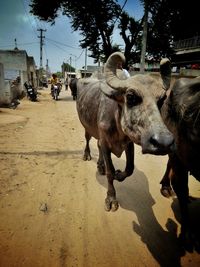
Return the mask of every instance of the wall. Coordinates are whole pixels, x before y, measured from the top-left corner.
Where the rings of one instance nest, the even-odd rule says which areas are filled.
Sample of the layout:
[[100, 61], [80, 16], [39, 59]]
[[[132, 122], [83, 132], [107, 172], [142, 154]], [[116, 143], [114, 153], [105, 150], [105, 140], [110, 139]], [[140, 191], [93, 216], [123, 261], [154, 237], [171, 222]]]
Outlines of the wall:
[[4, 68], [2, 63], [0, 63], [0, 106], [5, 105], [9, 105], [11, 101], [11, 98], [10, 85], [9, 81], [6, 81], [5, 83], [4, 76]]
[[28, 58], [27, 54], [25, 50], [20, 50], [16, 49], [14, 50], [0, 50], [0, 62], [3, 63], [5, 72], [8, 70], [16, 70], [20, 72], [19, 74], [21, 79], [21, 88], [23, 91], [23, 86], [24, 82], [28, 80], [27, 69], [28, 69], [27, 62], [27, 58]]

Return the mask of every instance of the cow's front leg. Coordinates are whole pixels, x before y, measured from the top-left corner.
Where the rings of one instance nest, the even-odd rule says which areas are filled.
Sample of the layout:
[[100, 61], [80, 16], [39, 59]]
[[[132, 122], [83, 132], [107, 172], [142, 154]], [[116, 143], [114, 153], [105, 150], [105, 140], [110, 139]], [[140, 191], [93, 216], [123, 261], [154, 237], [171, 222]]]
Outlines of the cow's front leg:
[[105, 210], [108, 211], [115, 211], [117, 210], [119, 206], [118, 202], [116, 198], [116, 191], [113, 184], [114, 179], [114, 175], [113, 173], [111, 174], [112, 173], [107, 173], [108, 188], [107, 192], [107, 196], [105, 200]]
[[192, 250], [195, 242], [195, 237], [193, 233], [191, 228], [189, 215], [188, 204], [189, 197], [188, 178], [188, 172], [185, 168], [183, 164], [179, 161], [178, 157], [175, 156], [169, 159], [171, 160], [172, 172], [170, 177], [171, 179], [171, 183], [179, 201], [180, 210], [181, 216], [181, 230], [180, 239], [182, 244], [185, 248], [187, 250]]
[[118, 209], [119, 205], [117, 200], [116, 199], [116, 192], [114, 187], [113, 182], [115, 178], [115, 170], [112, 162], [110, 150], [106, 147], [105, 146], [101, 146], [102, 153], [104, 158], [106, 169], [106, 173], [108, 185], [107, 190], [107, 196], [105, 200], [105, 210], [107, 211], [111, 211], [109, 210], [115, 211]]
[[171, 185], [171, 180], [170, 176], [172, 176], [172, 170], [171, 166], [170, 159], [168, 161], [166, 170], [164, 175], [160, 183], [162, 186], [161, 185], [161, 190], [160, 190], [162, 195], [165, 197], [169, 198], [170, 197], [173, 195], [173, 191]]
[[115, 179], [121, 182], [127, 177], [131, 175], [133, 173], [134, 167], [134, 145], [131, 141], [127, 146], [126, 150], [125, 148], [126, 160], [126, 166], [124, 171], [123, 172], [119, 170], [116, 170], [115, 175]]
[[99, 152], [99, 157], [97, 163], [97, 167], [98, 171], [101, 175], [105, 175], [105, 165], [103, 155], [99, 142], [99, 141], [98, 139], [97, 144]]

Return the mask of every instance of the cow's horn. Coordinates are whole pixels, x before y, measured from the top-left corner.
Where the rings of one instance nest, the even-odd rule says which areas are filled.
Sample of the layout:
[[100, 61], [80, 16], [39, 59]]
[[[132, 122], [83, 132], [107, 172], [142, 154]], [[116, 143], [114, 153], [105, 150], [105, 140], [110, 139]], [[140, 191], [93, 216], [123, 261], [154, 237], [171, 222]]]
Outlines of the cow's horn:
[[171, 80], [171, 63], [169, 59], [167, 58], [163, 58], [162, 60], [161, 58], [160, 65], [160, 71], [161, 77], [163, 81], [163, 86], [165, 90], [169, 89]]
[[122, 65], [125, 61], [125, 56], [120, 52], [116, 52], [112, 54], [111, 54], [107, 60], [106, 65], [105, 63], [104, 71], [107, 84], [113, 88], [114, 89], [125, 92], [127, 88], [127, 84], [125, 80], [121, 80], [118, 78], [116, 72], [118, 63], [122, 63]]

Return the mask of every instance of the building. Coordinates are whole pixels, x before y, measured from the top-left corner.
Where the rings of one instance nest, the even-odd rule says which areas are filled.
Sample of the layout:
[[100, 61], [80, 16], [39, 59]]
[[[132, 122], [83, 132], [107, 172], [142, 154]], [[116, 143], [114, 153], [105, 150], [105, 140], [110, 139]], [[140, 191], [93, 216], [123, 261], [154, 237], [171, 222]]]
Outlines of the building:
[[174, 54], [172, 57], [172, 64], [178, 68], [179, 70], [180, 68], [180, 74], [182, 74], [190, 76], [199, 76], [200, 74], [200, 36], [195, 36], [195, 37], [177, 41], [173, 43]]
[[28, 56], [26, 51], [15, 48], [14, 50], [0, 50], [0, 61], [4, 66], [4, 76], [5, 80], [13, 80], [17, 78], [19, 76], [21, 80], [21, 84], [23, 85], [25, 81], [31, 82], [30, 83], [35, 87], [37, 86], [36, 71], [36, 67], [35, 62], [33, 57]]
[[20, 78], [20, 82], [18, 90], [23, 91], [24, 89], [24, 82], [27, 82], [31, 83], [34, 87], [38, 87], [37, 86], [36, 65], [35, 64], [34, 58], [28, 56], [26, 51], [24, 50], [20, 50], [17, 48], [13, 49], [15, 50], [0, 50], [0, 74], [1, 72], [0, 79], [0, 101], [1, 105], [8, 104], [12, 101], [13, 91], [12, 93], [11, 85], [11, 81], [16, 80], [16, 78]]

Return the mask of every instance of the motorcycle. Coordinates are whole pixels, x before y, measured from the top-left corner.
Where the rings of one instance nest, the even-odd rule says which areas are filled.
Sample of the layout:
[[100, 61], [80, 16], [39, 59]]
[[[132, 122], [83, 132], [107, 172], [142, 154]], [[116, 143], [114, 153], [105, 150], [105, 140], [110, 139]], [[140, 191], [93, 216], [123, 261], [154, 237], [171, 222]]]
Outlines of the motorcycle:
[[52, 84], [51, 93], [52, 97], [54, 100], [58, 100], [58, 98], [60, 91], [60, 85], [58, 84], [54, 84], [53, 86]]
[[32, 101], [34, 102], [37, 101], [37, 91], [33, 88], [32, 84], [31, 86], [28, 82], [25, 82], [24, 84], [25, 90], [26, 88], [28, 98]]

